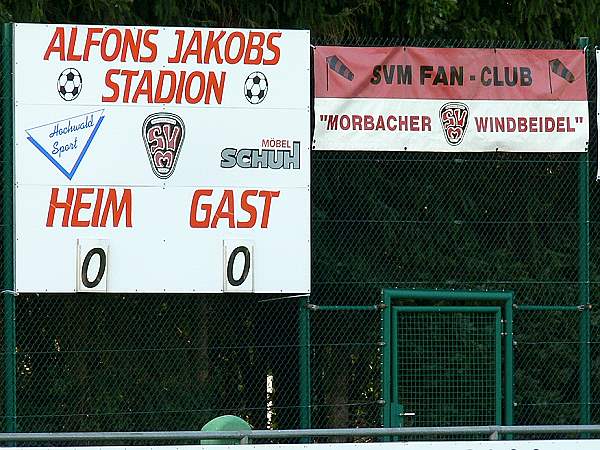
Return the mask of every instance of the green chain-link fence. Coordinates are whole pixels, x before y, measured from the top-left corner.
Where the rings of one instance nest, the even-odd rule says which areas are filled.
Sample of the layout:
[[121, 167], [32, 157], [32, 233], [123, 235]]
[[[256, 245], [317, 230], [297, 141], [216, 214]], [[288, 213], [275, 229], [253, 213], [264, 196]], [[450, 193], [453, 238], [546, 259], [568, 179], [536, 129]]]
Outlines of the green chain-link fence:
[[496, 395], [497, 388], [501, 388], [501, 307], [486, 306], [480, 307], [446, 307], [439, 310], [435, 307], [400, 307], [394, 315], [396, 334], [393, 341], [396, 364], [393, 376], [397, 376], [398, 391], [397, 396], [402, 401], [404, 409], [414, 412], [414, 425], [419, 426], [461, 426], [502, 423], [502, 399]]
[[[588, 79], [591, 123], [589, 155], [556, 154], [337, 152], [312, 153], [312, 295], [308, 298], [256, 295], [186, 295], [164, 294], [109, 295], [3, 294], [4, 325], [15, 305], [16, 366], [12, 377], [10, 335], [3, 337], [3, 428], [26, 432], [64, 431], [196, 430], [218, 414], [238, 414], [257, 428], [381, 426], [386, 405], [383, 400], [382, 349], [392, 344], [382, 339], [382, 288], [511, 291], [514, 295], [514, 425], [600, 423], [600, 313], [582, 304], [588, 286], [590, 305], [600, 293], [600, 189], [594, 180], [596, 161], [595, 63], [588, 51]], [[496, 360], [477, 359], [490, 340], [475, 348], [480, 333], [496, 337], [496, 318], [457, 312], [434, 319], [445, 323], [421, 323], [417, 315], [396, 330], [402, 392], [413, 392], [402, 400], [406, 410], [426, 400], [431, 408], [405, 425], [486, 424], [497, 422]], [[0, 172], [2, 194], [0, 288], [12, 288], [12, 165], [10, 89], [10, 47], [2, 41], [2, 156]], [[435, 42], [365, 40], [340, 43], [346, 45], [405, 45], [469, 47], [554, 48], [561, 44], [530, 45], [513, 42]], [[441, 379], [426, 380], [442, 360], [426, 344], [448, 345], [453, 337], [463, 343], [457, 351], [466, 367]], [[585, 215], [580, 217], [582, 197], [589, 210], [589, 258], [580, 259], [587, 240]], [[589, 202], [580, 186], [583, 174], [588, 178]], [[466, 397], [472, 400], [468, 405], [453, 405]], [[591, 282], [583, 284], [588, 263]], [[16, 405], [16, 418], [10, 417], [11, 405]], [[409, 384], [409, 369], [416, 384]], [[448, 411], [464, 411], [450, 417]], [[442, 329], [456, 334], [444, 336]]]

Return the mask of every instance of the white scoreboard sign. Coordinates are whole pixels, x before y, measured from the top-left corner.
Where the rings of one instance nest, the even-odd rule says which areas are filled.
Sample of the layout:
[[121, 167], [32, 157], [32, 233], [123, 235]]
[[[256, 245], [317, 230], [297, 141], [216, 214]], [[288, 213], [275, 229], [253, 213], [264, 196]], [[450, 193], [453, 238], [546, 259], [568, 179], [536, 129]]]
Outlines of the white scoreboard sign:
[[24, 292], [310, 292], [310, 40], [309, 31], [14, 24], [14, 78], [15, 268], [16, 290]]

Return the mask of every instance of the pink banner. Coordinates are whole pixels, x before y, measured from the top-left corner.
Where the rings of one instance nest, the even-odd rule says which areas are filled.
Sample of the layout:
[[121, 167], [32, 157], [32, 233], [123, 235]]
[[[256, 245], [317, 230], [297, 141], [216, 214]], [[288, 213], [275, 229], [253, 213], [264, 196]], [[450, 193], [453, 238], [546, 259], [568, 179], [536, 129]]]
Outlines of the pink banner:
[[582, 50], [527, 50], [392, 47], [369, 48], [342, 47], [316, 47], [314, 56], [315, 74], [315, 96], [323, 98], [376, 98], [421, 99], [487, 100], [587, 100], [585, 56]]
[[313, 148], [317, 150], [359, 150], [476, 152], [485, 151], [549, 152], [587, 152], [589, 129], [585, 57], [583, 50], [543, 50], [424, 48], [399, 47], [388, 48], [316, 47], [314, 54], [315, 97], [314, 101], [315, 123]]

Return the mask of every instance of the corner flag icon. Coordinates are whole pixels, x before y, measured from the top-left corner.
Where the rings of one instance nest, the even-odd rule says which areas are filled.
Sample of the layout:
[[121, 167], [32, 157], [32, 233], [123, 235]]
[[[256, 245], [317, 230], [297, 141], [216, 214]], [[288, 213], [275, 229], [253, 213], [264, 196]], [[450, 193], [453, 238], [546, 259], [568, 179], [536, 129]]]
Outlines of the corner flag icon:
[[327, 68], [327, 89], [328, 91], [329, 79], [329, 71], [332, 70], [337, 74], [341, 76], [349, 81], [352, 81], [354, 77], [354, 74], [342, 60], [336, 55], [332, 55], [326, 58]]
[[549, 73], [550, 91], [552, 94], [552, 79], [551, 72], [557, 75], [569, 83], [575, 82], [575, 77], [573, 73], [558, 59], [554, 59], [549, 61]]

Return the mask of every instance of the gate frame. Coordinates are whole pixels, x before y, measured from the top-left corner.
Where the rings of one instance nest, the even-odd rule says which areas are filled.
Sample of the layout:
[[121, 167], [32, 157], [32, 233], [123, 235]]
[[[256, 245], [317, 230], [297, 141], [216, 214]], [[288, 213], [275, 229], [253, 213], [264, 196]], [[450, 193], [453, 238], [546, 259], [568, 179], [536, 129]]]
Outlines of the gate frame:
[[399, 414], [394, 405], [392, 394], [391, 354], [392, 346], [392, 321], [393, 307], [400, 301], [417, 300], [459, 302], [486, 302], [500, 304], [503, 308], [502, 322], [504, 326], [503, 336], [504, 340], [504, 392], [503, 425], [513, 425], [513, 389], [514, 385], [513, 366], [513, 319], [514, 293], [510, 291], [487, 291], [453, 290], [413, 289], [394, 289], [382, 289], [381, 340], [381, 367], [382, 409], [381, 418], [383, 427], [390, 428], [399, 424], [392, 421], [392, 414]]

